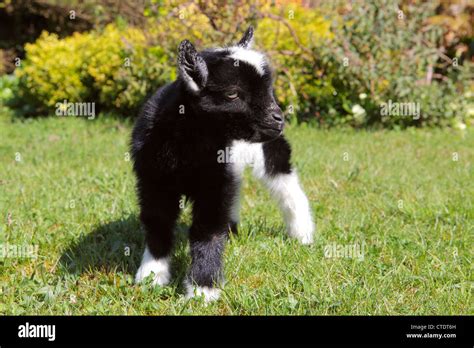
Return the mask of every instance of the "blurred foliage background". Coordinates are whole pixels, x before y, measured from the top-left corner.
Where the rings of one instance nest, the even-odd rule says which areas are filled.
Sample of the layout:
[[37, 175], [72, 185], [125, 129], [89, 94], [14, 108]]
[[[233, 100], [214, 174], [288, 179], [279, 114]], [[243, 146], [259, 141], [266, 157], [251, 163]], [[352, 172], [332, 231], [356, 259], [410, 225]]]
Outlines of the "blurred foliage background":
[[[161, 86], [176, 78], [176, 56], [178, 43], [185, 38], [191, 40], [197, 48], [229, 45], [236, 42], [250, 23], [256, 28], [255, 48], [266, 52], [276, 71], [276, 94], [289, 122], [305, 122], [322, 127], [338, 126], [404, 128], [412, 126], [446, 126], [463, 128], [474, 125], [474, 42], [473, 38], [474, 4], [473, 0], [432, 0], [301, 1], [283, 0], [276, 1], [166, 0], [137, 1], [89, 0], [58, 1], [52, 0], [9, 0], [0, 2], [0, 102], [24, 116], [53, 115], [56, 103], [66, 100], [70, 102], [96, 102], [96, 110], [116, 113], [128, 117], [135, 117], [147, 96]], [[380, 105], [389, 101], [420, 103], [421, 118], [381, 116]]]

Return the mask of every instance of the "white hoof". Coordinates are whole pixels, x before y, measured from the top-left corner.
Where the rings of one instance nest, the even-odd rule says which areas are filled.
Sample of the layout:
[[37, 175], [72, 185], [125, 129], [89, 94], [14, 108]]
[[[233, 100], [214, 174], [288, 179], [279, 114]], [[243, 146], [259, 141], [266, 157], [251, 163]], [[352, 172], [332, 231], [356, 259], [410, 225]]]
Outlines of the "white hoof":
[[188, 299], [193, 298], [204, 297], [204, 301], [207, 303], [214, 301], [215, 301], [219, 298], [221, 290], [217, 288], [213, 288], [205, 286], [204, 287], [198, 286], [197, 285], [193, 286], [187, 281], [185, 282], [186, 294], [186, 298]]
[[168, 257], [164, 258], [156, 259], [152, 256], [148, 249], [146, 247], [141, 264], [136, 274], [135, 280], [136, 284], [141, 282], [150, 275], [153, 274], [153, 280], [152, 284], [155, 286], [157, 285], [162, 286], [166, 285], [170, 282], [169, 259]]
[[304, 221], [296, 221], [291, 224], [288, 228], [288, 234], [292, 237], [297, 239], [301, 244], [308, 245], [313, 243], [314, 239], [313, 239], [315, 227], [312, 221], [310, 215], [309, 218]]

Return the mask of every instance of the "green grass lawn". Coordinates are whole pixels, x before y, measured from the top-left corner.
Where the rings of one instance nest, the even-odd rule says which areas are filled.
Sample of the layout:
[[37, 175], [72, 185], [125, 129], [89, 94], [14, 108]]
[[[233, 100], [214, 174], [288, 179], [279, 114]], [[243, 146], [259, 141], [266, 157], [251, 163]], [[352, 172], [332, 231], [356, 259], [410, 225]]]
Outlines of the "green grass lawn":
[[[317, 225], [317, 235], [312, 246], [302, 246], [285, 235], [281, 215], [266, 191], [248, 172], [243, 189], [242, 216], [239, 235], [231, 237], [225, 253], [225, 271], [227, 282], [220, 300], [207, 306], [202, 300], [186, 300], [183, 294], [182, 281], [190, 261], [186, 236], [190, 221], [190, 205], [185, 208], [176, 231], [179, 235], [173, 261], [173, 281], [170, 287], [152, 288], [149, 284], [133, 285], [133, 278], [143, 251], [143, 234], [140, 230], [131, 164], [126, 153], [131, 127], [130, 123], [112, 119], [48, 118], [13, 122], [7, 114], [0, 117], [0, 244], [21, 246], [38, 245], [38, 258], [0, 258], [0, 314], [123, 314], [140, 315], [213, 314], [248, 315], [283, 314], [346, 315], [369, 314], [473, 314], [472, 271], [474, 212], [474, 133], [448, 130], [380, 131], [376, 132], [341, 130], [322, 131], [301, 126], [288, 128], [286, 134], [294, 148], [294, 160], [303, 186], [310, 200]], [[344, 257], [327, 257], [327, 245], [343, 247], [354, 244], [363, 247], [363, 259]]]

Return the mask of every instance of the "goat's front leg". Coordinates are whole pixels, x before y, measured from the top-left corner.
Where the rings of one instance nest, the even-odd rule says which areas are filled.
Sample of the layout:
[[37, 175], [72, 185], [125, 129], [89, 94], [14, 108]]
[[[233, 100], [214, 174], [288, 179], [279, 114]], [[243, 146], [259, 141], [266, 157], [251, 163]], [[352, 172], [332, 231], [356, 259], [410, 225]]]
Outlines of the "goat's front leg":
[[[297, 239], [303, 244], [311, 244], [313, 241], [313, 236], [315, 228], [312, 217], [310, 205], [308, 200], [300, 185], [296, 172], [290, 163], [291, 157], [291, 148], [287, 141], [281, 137], [262, 145], [262, 154], [258, 156], [253, 169], [254, 175], [264, 182], [264, 183], [278, 203], [283, 214], [289, 235]], [[260, 156], [264, 156], [259, 161]]]
[[187, 297], [204, 296], [206, 302], [218, 299], [220, 292], [219, 286], [223, 285], [224, 278], [222, 268], [222, 259], [231, 221], [231, 205], [232, 199], [235, 194], [235, 187], [230, 183], [226, 183], [209, 189], [202, 193], [194, 197], [193, 214], [193, 223], [190, 230], [190, 245], [192, 262], [188, 277], [185, 283]]

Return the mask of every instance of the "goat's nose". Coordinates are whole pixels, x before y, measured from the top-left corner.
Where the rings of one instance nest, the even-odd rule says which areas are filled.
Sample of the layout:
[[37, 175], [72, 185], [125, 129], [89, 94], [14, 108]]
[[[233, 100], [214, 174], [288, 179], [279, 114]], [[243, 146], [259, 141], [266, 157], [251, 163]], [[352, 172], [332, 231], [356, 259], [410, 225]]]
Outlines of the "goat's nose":
[[272, 115], [273, 119], [280, 123], [284, 122], [283, 121], [283, 118], [281, 114], [276, 113], [272, 113]]

